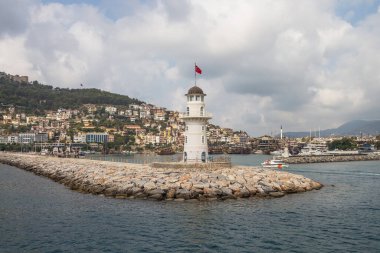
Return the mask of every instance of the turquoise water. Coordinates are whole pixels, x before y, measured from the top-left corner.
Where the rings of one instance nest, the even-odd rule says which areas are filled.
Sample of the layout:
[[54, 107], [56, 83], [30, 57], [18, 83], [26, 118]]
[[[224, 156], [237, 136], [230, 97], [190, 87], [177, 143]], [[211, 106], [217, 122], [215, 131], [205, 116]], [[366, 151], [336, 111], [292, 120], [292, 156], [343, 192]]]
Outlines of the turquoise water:
[[[290, 195], [277, 199], [245, 199], [236, 201], [192, 202], [182, 202], [134, 200], [121, 200], [73, 192], [65, 187], [50, 180], [7, 165], [0, 165], [0, 252], [380, 252], [380, 161], [358, 162], [295, 165], [285, 170], [304, 175], [323, 183], [325, 187], [318, 191]], [[265, 157], [254, 155], [231, 156], [234, 163], [247, 165], [258, 165]]]

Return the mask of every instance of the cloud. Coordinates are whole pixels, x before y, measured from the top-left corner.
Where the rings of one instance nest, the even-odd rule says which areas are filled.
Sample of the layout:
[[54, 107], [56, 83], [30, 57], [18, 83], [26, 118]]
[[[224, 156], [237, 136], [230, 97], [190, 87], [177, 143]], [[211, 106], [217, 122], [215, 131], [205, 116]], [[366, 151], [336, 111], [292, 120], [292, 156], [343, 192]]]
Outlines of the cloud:
[[35, 4], [36, 1], [30, 0], [18, 0], [16, 1], [4, 0], [0, 2], [0, 38], [5, 35], [14, 36], [19, 34], [23, 32], [27, 29], [29, 20], [29, 4]]
[[[360, 20], [354, 23], [347, 22], [342, 11], [337, 14], [337, 9], [342, 8], [342, 1], [199, 1], [98, 1], [75, 3], [41, 2], [37, 1], [17, 1], [17, 7], [7, 1], [0, 3], [0, 14], [7, 15], [7, 23], [0, 22], [0, 70], [18, 74], [24, 74], [48, 84], [77, 89], [82, 82], [87, 87], [95, 87], [130, 96], [171, 109], [182, 111], [185, 107], [184, 93], [194, 84], [194, 61], [204, 70], [197, 81], [207, 94], [207, 110], [214, 114], [212, 123], [244, 130], [254, 135], [269, 134], [283, 125], [285, 132], [309, 129], [314, 127], [331, 128], [352, 119], [379, 117], [376, 110], [377, 96], [380, 91], [380, 52], [380, 19], [379, 4], [375, 1], [370, 3], [371, 9], [361, 13]], [[349, 8], [356, 15], [359, 10], [356, 3]]]

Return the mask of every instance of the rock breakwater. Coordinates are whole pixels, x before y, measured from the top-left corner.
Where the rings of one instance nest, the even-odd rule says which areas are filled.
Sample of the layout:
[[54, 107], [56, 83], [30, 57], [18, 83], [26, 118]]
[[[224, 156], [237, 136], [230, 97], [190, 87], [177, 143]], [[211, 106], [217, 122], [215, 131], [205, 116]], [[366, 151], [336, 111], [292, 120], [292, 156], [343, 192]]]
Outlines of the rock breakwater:
[[352, 155], [331, 155], [309, 156], [293, 156], [285, 158], [282, 158], [283, 161], [290, 164], [314, 163], [338, 162], [359, 161], [380, 160], [380, 154], [372, 153], [374, 154]]
[[255, 196], [262, 197], [281, 197], [289, 193], [303, 192], [322, 188], [321, 184], [303, 176], [281, 171], [243, 166], [235, 166], [231, 168], [214, 168], [210, 169], [194, 168], [154, 168], [148, 165], [96, 161], [81, 159], [59, 158], [12, 153], [0, 153], [0, 163], [8, 164], [49, 178], [80, 192], [98, 194], [118, 198], [130, 198], [164, 200], [188, 200], [192, 199], [203, 200], [247, 198]]

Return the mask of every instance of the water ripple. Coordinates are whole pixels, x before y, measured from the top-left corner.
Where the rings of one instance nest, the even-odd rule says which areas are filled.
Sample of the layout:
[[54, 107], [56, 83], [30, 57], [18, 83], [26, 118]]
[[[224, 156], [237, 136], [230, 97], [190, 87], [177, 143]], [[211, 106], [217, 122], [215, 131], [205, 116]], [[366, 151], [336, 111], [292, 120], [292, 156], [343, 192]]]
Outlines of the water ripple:
[[121, 200], [77, 193], [49, 180], [9, 166], [0, 165], [0, 252], [336, 252], [380, 252], [380, 203], [379, 199], [380, 187], [376, 179], [380, 171], [379, 163], [364, 163], [358, 168], [358, 163], [312, 165], [296, 166], [291, 168], [292, 172], [303, 174], [330, 186], [318, 191], [289, 195], [279, 199], [250, 199], [238, 201], [181, 203], [166, 201], [159, 202], [138, 200]]

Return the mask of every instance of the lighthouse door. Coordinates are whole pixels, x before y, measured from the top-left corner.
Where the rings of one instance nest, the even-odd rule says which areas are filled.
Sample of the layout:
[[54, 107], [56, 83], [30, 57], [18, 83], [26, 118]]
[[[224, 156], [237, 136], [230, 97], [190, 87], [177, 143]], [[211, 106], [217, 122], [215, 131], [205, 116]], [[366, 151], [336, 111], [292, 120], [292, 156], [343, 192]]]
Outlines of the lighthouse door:
[[202, 152], [201, 157], [202, 162], [206, 162], [206, 153], [204, 152]]

